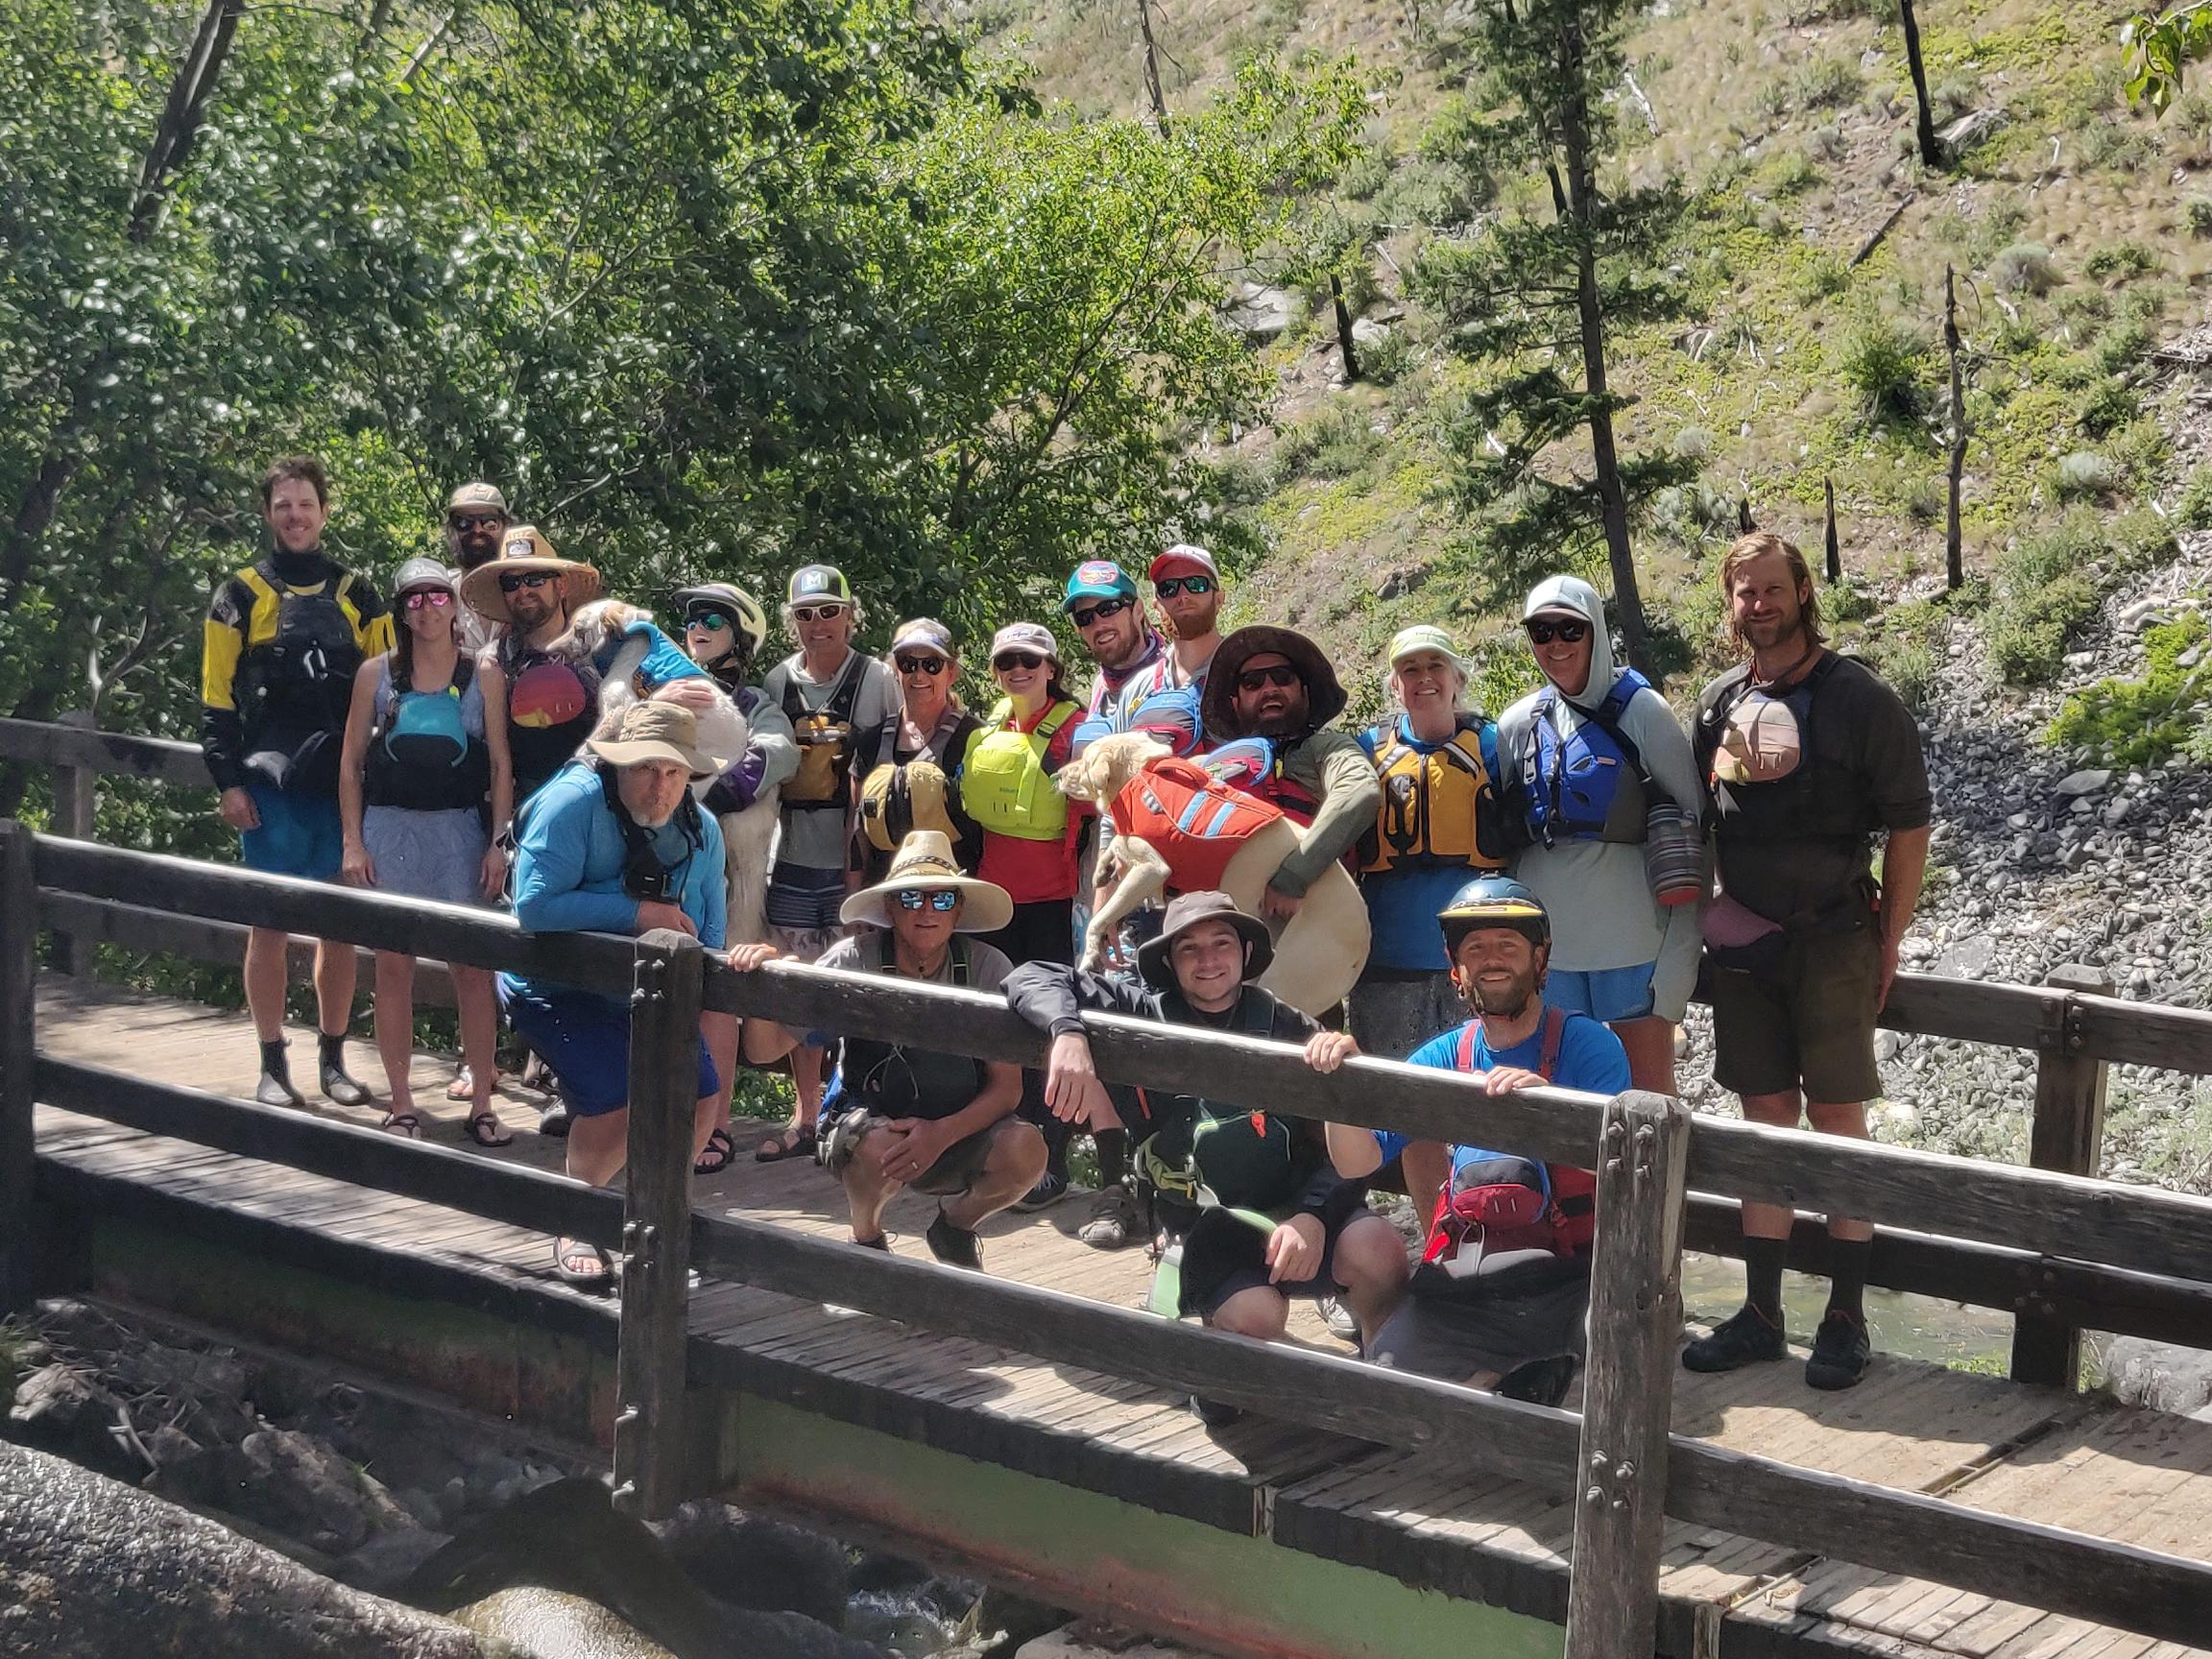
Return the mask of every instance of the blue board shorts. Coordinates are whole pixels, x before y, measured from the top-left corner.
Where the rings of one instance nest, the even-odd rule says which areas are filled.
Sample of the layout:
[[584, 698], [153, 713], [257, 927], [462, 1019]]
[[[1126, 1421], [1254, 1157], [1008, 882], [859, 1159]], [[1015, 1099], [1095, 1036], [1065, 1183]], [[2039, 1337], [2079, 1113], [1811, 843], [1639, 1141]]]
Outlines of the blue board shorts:
[[[514, 1028], [555, 1072], [559, 1094], [576, 1117], [596, 1117], [623, 1109], [628, 1102], [629, 1018], [627, 1006], [592, 993], [527, 984], [506, 973], [497, 975], [497, 1001]], [[703, 1038], [697, 1043], [697, 1099], [709, 1098], [718, 1092], [718, 1073]]]
[[1656, 962], [1620, 969], [1596, 971], [1551, 970], [1544, 982], [1543, 995], [1546, 1003], [1608, 1023], [1648, 1017], [1654, 1010], [1653, 983]]
[[343, 830], [336, 797], [284, 793], [263, 782], [250, 781], [245, 785], [259, 817], [259, 827], [241, 832], [241, 857], [246, 867], [256, 872], [325, 881], [336, 880], [343, 863]]

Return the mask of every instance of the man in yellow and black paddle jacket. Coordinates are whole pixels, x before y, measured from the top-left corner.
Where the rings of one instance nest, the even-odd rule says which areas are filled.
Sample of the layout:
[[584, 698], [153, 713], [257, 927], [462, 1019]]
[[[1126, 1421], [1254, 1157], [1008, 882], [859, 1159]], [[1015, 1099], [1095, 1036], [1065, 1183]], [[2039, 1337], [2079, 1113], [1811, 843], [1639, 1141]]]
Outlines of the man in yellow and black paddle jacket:
[[[255, 871], [324, 880], [339, 876], [343, 840], [337, 802], [338, 761], [353, 676], [364, 661], [393, 648], [391, 609], [374, 586], [326, 558], [321, 545], [328, 511], [326, 475], [315, 457], [293, 455], [272, 465], [262, 483], [262, 509], [272, 536], [270, 552], [219, 584], [210, 604], [204, 636], [202, 747], [220, 798], [219, 814], [241, 837], [242, 862]], [[244, 966], [245, 987], [263, 1052], [257, 1100], [270, 1105], [302, 1104], [289, 1080], [284, 1055], [285, 934], [256, 927], [250, 935]], [[354, 951], [325, 943], [318, 949], [316, 974], [321, 1032], [320, 1081], [324, 1094], [345, 1104], [365, 1104], [371, 1096], [344, 1070], [342, 1046], [353, 994]]]

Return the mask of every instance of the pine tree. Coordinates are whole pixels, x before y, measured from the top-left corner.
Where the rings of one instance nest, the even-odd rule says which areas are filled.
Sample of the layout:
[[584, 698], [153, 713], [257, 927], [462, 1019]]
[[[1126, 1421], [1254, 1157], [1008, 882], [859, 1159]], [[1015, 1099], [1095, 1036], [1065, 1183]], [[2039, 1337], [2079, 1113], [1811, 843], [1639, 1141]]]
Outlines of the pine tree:
[[1477, 535], [1502, 586], [1594, 561], [1600, 547], [1610, 567], [1621, 637], [1631, 662], [1650, 673], [1651, 655], [1629, 537], [1635, 505], [1662, 486], [1689, 481], [1695, 463], [1665, 454], [1621, 455], [1614, 421], [1623, 400], [1608, 388], [1607, 337], [1623, 327], [1680, 314], [1682, 299], [1662, 261], [1685, 204], [1672, 182], [1606, 194], [1598, 179], [1617, 141], [1612, 93], [1623, 83], [1622, 35], [1644, 12], [1639, 0], [1485, 0], [1463, 48], [1494, 108], [1465, 146], [1471, 168], [1534, 170], [1541, 205], [1505, 211], [1468, 239], [1431, 241], [1414, 272], [1417, 290], [1446, 323], [1450, 347], [1489, 371], [1450, 424], [1455, 503], [1480, 522]]

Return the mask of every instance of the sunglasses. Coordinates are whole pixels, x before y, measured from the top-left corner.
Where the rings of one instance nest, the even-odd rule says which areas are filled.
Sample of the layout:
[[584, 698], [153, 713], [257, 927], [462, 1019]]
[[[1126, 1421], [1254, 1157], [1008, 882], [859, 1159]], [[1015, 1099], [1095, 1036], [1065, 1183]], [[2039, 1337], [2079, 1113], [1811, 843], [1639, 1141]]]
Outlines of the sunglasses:
[[1118, 614], [1127, 610], [1133, 602], [1127, 598], [1115, 598], [1094, 606], [1070, 613], [1071, 622], [1079, 630], [1087, 630], [1100, 619]]
[[960, 893], [953, 889], [936, 889], [926, 890], [906, 889], [896, 892], [893, 896], [901, 909], [916, 913], [926, 907], [938, 913], [949, 913], [954, 910], [960, 902]]
[[1213, 579], [1203, 574], [1161, 579], [1154, 583], [1155, 593], [1162, 598], [1170, 598], [1186, 592], [1193, 596], [1202, 596], [1214, 591], [1214, 586]]
[[1286, 689], [1303, 684], [1302, 677], [1296, 669], [1286, 664], [1281, 664], [1260, 669], [1248, 670], [1238, 675], [1237, 685], [1239, 693], [1253, 693], [1269, 686]]
[[534, 571], [524, 573], [502, 575], [497, 583], [502, 593], [510, 595], [526, 589], [535, 589], [555, 580], [555, 572]]
[[731, 618], [717, 611], [703, 611], [694, 613], [686, 619], [686, 629], [702, 629], [709, 631], [717, 631], [733, 626]]
[[447, 526], [454, 531], [465, 533], [472, 529], [503, 526], [507, 521], [506, 517], [495, 514], [451, 514], [446, 520]]
[[848, 607], [842, 604], [825, 604], [793, 607], [792, 614], [796, 621], [810, 623], [830, 620], [843, 614]]
[[1555, 639], [1569, 644], [1579, 643], [1589, 635], [1589, 624], [1581, 621], [1550, 621], [1539, 619], [1527, 622], [1526, 631], [1532, 643], [1540, 645], [1550, 644]]
[[901, 655], [895, 658], [895, 664], [899, 673], [902, 675], [924, 675], [933, 677], [945, 671], [950, 665], [946, 658], [934, 656], [916, 656]]
[[401, 603], [407, 611], [419, 611], [427, 606], [443, 610], [452, 603], [452, 594], [443, 589], [412, 591], [403, 595]]
[[992, 663], [994, 669], [1001, 672], [1022, 668], [1035, 669], [1043, 666], [1048, 661], [1045, 657], [1026, 652], [1009, 651], [994, 656]]

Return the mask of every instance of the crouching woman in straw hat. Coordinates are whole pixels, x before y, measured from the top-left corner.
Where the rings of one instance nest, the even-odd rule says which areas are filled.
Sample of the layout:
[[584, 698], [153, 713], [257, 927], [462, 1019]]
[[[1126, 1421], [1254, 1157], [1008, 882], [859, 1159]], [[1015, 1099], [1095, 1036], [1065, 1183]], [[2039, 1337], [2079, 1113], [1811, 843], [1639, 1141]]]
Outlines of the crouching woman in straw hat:
[[[925, 1240], [938, 1261], [973, 1270], [982, 1266], [976, 1227], [1027, 1192], [1046, 1166], [1046, 1144], [1037, 1127], [1013, 1116], [1022, 1094], [1021, 1068], [847, 1035], [841, 1042], [840, 1063], [848, 1110], [820, 1136], [817, 1157], [844, 1184], [856, 1244], [887, 1251], [883, 1208], [902, 1187], [910, 1186], [940, 1200]], [[906, 836], [882, 881], [850, 896], [842, 907], [840, 921], [866, 930], [832, 947], [816, 966], [992, 992], [998, 992], [1012, 968], [1003, 952], [972, 936], [1006, 927], [1014, 906], [1004, 888], [964, 876], [943, 832], [924, 830]], [[746, 1026], [746, 1057], [763, 1065], [790, 1051], [805, 1034], [756, 1019]], [[740, 945], [729, 956], [733, 970], [750, 972], [782, 953], [771, 945]]]

